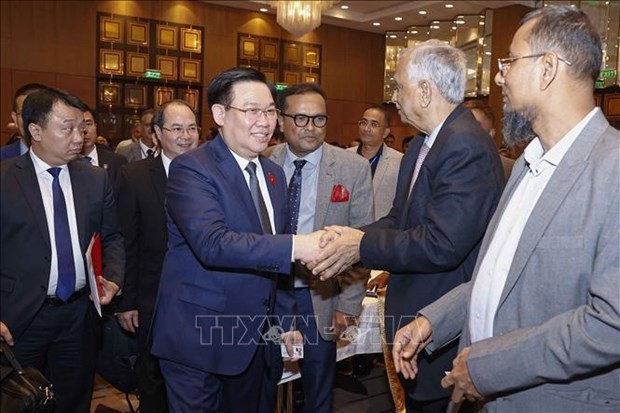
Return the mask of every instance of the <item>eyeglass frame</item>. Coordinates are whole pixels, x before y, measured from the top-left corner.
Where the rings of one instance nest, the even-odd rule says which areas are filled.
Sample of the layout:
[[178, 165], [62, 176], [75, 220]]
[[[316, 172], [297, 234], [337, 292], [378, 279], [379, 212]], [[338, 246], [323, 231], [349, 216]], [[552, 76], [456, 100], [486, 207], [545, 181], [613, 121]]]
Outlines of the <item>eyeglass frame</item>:
[[[550, 52], [546, 52], [542, 53], [535, 54], [515, 57], [499, 58], [497, 59], [498, 65], [498, 69], [501, 75], [505, 77], [509, 70], [512, 63], [521, 59], [532, 58], [537, 58], [541, 57], [545, 55]], [[561, 56], [557, 55], [558, 60], [559, 60], [570, 66], [573, 64], [569, 61]]]
[[[191, 126], [187, 128], [180, 127], [167, 128], [162, 126], [161, 129], [172, 133], [175, 137], [182, 136], [183, 134], [187, 134], [189, 136], [194, 136], [192, 131], [189, 131], [193, 128], [197, 128], [196, 129], [195, 135], [200, 135], [200, 133], [202, 129], [198, 126]], [[180, 131], [175, 131], [175, 129], [177, 129]]]
[[[386, 124], [382, 123], [372, 120], [373, 121], [369, 121], [365, 119], [361, 119], [357, 121], [358, 126], [365, 128], [369, 126], [370, 126], [371, 129], [376, 129], [380, 127], [386, 127], [387, 129], [388, 125]], [[373, 126], [372, 124], [373, 122], [376, 123], [376, 126]], [[365, 124], [367, 125], [362, 125], [363, 122], [367, 123]]]
[[[274, 107], [266, 109], [252, 108], [244, 109], [240, 108], [230, 105], [225, 105], [226, 108], [234, 109], [240, 112], [244, 113], [246, 120], [255, 121], [259, 119], [263, 116], [268, 120], [272, 120], [277, 119], [278, 115], [278, 110]], [[256, 118], [253, 118], [253, 114], [247, 115], [251, 111], [256, 111]], [[273, 113], [273, 116], [270, 116], [270, 113]], [[247, 117], [250, 116], [250, 118]]]
[[[280, 115], [284, 117], [288, 117], [293, 119], [294, 125], [301, 128], [305, 127], [309, 124], [311, 119], [314, 127], [318, 128], [322, 128], [326, 127], [329, 119], [328, 115], [324, 114], [319, 114], [312, 116], [304, 114], [288, 114], [280, 111]], [[316, 120], [318, 118], [325, 118], [325, 123], [322, 125], [317, 125]], [[305, 117], [305, 122], [298, 122], [297, 117]]]

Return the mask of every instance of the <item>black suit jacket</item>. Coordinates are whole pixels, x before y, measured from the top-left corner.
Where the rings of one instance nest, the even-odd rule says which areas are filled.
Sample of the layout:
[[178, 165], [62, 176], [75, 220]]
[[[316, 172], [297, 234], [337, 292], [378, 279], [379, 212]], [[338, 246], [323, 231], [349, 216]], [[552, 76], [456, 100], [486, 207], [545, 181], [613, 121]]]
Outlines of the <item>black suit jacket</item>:
[[107, 171], [115, 196], [118, 198], [121, 180], [121, 168], [123, 165], [128, 163], [127, 159], [123, 156], [115, 153], [104, 145], [96, 144], [96, 146], [99, 162], [99, 166], [103, 168]]
[[[0, 273], [0, 319], [7, 325], [15, 339], [19, 338], [41, 307], [47, 294], [51, 260], [51, 245], [41, 193], [30, 154], [26, 153], [19, 157], [2, 162], [0, 169], [0, 213], [1, 219], [0, 240], [1, 250]], [[102, 168], [94, 168], [76, 159], [68, 164], [74, 198], [77, 224], [81, 249], [84, 255], [94, 233], [101, 233], [104, 269], [104, 276], [122, 287], [125, 256], [122, 236], [118, 226], [113, 192], [106, 173]]]
[[[391, 343], [396, 330], [411, 320], [421, 308], [434, 301], [453, 288], [471, 278], [483, 234], [500, 198], [504, 183], [503, 170], [494, 143], [467, 109], [459, 105], [445, 121], [421, 168], [410, 199], [409, 190], [414, 167], [424, 139], [420, 137], [412, 142], [401, 163], [393, 208], [386, 217], [364, 228], [365, 233], [360, 247], [363, 266], [390, 270], [391, 276], [388, 285], [385, 310], [387, 339]], [[440, 382], [446, 370], [451, 370], [451, 363], [456, 354], [456, 345], [431, 357], [423, 353], [419, 360], [420, 371], [415, 381], [408, 383], [410, 396], [418, 400], [427, 400], [445, 397], [448, 393], [440, 387]]]
[[164, 259], [167, 248], [167, 237], [165, 203], [166, 177], [162, 159], [158, 157], [129, 163], [122, 168], [121, 181], [121, 187], [118, 198], [118, 208], [119, 220], [125, 240], [126, 252], [126, 262], [124, 291], [117, 307], [117, 311], [139, 310], [140, 317], [152, 315]]

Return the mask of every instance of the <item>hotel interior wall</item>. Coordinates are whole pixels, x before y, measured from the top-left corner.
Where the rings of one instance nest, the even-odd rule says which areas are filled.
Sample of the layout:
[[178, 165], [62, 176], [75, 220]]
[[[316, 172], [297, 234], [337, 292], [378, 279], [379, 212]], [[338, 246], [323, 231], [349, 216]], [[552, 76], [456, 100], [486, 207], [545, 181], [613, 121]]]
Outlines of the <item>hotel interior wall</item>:
[[[30, 82], [38, 82], [65, 89], [79, 96], [90, 106], [96, 107], [96, 12], [105, 12], [179, 23], [205, 26], [202, 106], [201, 123], [203, 127], [214, 126], [213, 121], [207, 106], [205, 89], [211, 78], [222, 70], [237, 65], [237, 32], [293, 40], [293, 36], [277, 25], [275, 15], [248, 11], [192, 1], [21, 1], [17, 2], [0, 2], [0, 115], [2, 132], [0, 143], [6, 142], [8, 134], [5, 128], [10, 119], [11, 105], [14, 92], [20, 85]], [[329, 121], [327, 139], [345, 144], [357, 138], [357, 120], [367, 105], [382, 102], [385, 40], [383, 35], [322, 24], [317, 30], [297, 39], [303, 42], [322, 44], [322, 85], [328, 97]]]

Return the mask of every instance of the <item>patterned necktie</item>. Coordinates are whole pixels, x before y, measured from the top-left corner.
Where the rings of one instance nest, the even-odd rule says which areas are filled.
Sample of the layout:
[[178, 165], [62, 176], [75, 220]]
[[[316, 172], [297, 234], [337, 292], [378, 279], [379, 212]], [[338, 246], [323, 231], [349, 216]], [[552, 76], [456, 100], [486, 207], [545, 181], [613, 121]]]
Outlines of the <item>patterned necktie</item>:
[[147, 152], [147, 158], [149, 159], [153, 159], [154, 157], [154, 151], [152, 149], [148, 149]]
[[93, 159], [89, 156], [83, 156], [82, 160], [86, 163], [90, 164], [90, 165], [94, 164], [92, 163]]
[[412, 191], [415, 183], [417, 179], [422, 165], [424, 161], [430, 150], [430, 148], [425, 142], [421, 148], [416, 162], [409, 190], [409, 198], [411, 197]]
[[298, 221], [300, 206], [302, 179], [302, 169], [307, 161], [300, 159], [293, 161], [295, 169], [288, 186], [288, 205], [290, 217], [290, 231], [293, 235], [297, 233]]
[[54, 167], [47, 170], [53, 177], [52, 187], [53, 201], [54, 227], [58, 269], [58, 276], [56, 292], [56, 296], [65, 302], [75, 291], [76, 276], [74, 259], [66, 205], [64, 195], [59, 180], [59, 174], [62, 168]]
[[264, 233], [273, 234], [268, 212], [260, 189], [256, 172], [257, 165], [253, 162], [250, 162], [245, 169], [248, 173], [250, 177], [249, 183], [251, 195], [263, 229]]

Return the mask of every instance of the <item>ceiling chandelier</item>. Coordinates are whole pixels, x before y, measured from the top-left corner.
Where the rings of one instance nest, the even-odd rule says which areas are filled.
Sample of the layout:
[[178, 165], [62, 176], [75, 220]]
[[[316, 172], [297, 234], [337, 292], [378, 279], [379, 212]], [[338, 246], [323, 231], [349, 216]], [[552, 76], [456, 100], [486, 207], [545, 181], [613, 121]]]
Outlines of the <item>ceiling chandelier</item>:
[[340, 1], [316, 1], [270, 1], [269, 4], [277, 9], [277, 23], [286, 30], [295, 36], [298, 37], [310, 32], [320, 26], [321, 22], [321, 12], [330, 8]]

